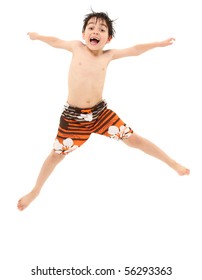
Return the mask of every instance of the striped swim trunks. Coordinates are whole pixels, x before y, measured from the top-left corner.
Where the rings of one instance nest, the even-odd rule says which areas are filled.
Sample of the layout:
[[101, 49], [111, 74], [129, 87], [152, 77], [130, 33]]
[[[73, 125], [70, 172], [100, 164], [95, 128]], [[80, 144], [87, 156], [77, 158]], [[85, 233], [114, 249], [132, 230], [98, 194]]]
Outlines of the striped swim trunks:
[[66, 154], [76, 149], [86, 142], [89, 138], [92, 133], [103, 135], [117, 140], [121, 139], [128, 139], [133, 132], [131, 128], [126, 125], [118, 116], [115, 112], [107, 108], [107, 104], [105, 100], [103, 100], [91, 108], [82, 108], [74, 107], [66, 103], [64, 106], [59, 125], [57, 136], [54, 143], [53, 148], [56, 153], [61, 154]]

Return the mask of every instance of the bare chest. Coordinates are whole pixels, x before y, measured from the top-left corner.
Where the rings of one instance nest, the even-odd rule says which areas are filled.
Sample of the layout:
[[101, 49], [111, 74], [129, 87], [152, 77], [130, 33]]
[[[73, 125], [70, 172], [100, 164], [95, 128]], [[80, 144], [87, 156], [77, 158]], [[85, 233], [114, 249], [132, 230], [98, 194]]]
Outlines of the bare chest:
[[103, 75], [105, 76], [106, 71], [108, 63], [104, 61], [104, 62], [98, 59], [90, 59], [82, 57], [76, 57], [78, 58], [73, 58], [71, 63], [70, 70], [71, 71], [80, 76], [85, 75], [85, 77], [90, 76], [95, 76], [99, 77]]

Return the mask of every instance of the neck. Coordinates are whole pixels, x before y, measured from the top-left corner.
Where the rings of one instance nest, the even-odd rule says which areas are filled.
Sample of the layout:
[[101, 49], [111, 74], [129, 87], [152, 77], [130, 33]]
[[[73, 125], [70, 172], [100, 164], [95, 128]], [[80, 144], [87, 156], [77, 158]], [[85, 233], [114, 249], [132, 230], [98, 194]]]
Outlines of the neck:
[[92, 55], [97, 56], [101, 55], [103, 52], [103, 50], [102, 49], [96, 50], [92, 50], [90, 49], [86, 46], [87, 51], [92, 54]]

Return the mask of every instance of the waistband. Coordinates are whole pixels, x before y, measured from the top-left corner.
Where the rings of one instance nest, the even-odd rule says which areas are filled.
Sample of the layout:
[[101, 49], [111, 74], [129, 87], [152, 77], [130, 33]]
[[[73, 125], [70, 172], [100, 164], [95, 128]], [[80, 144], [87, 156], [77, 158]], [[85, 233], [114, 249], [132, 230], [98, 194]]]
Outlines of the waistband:
[[97, 118], [104, 109], [107, 108], [107, 102], [104, 100], [103, 100], [99, 102], [99, 103], [92, 107], [88, 108], [83, 108], [75, 107], [67, 103], [64, 106], [64, 108], [62, 114], [65, 118], [77, 120], [81, 121], [91, 121]]
[[78, 112], [82, 112], [80, 113], [84, 112], [84, 113], [88, 111], [91, 112], [95, 110], [99, 110], [98, 109], [103, 107], [103, 106], [107, 105], [107, 104], [106, 100], [101, 100], [101, 101], [97, 103], [97, 104], [92, 107], [83, 108], [77, 107], [72, 105], [67, 102], [66, 102], [64, 106], [70, 109], [74, 110]]

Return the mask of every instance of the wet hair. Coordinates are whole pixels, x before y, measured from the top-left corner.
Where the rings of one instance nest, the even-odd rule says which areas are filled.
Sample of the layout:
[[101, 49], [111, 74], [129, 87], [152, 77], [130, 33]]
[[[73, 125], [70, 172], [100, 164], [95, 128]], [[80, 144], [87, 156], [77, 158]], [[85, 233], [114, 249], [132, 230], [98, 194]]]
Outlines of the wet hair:
[[108, 29], [109, 37], [115, 37], [115, 30], [113, 24], [115, 20], [111, 20], [108, 15], [107, 13], [101, 12], [94, 12], [91, 8], [91, 13], [85, 15], [85, 17], [83, 21], [83, 25], [82, 32], [84, 32], [88, 23], [88, 21], [92, 18], [96, 18], [96, 22], [98, 20], [104, 20], [106, 22]]

